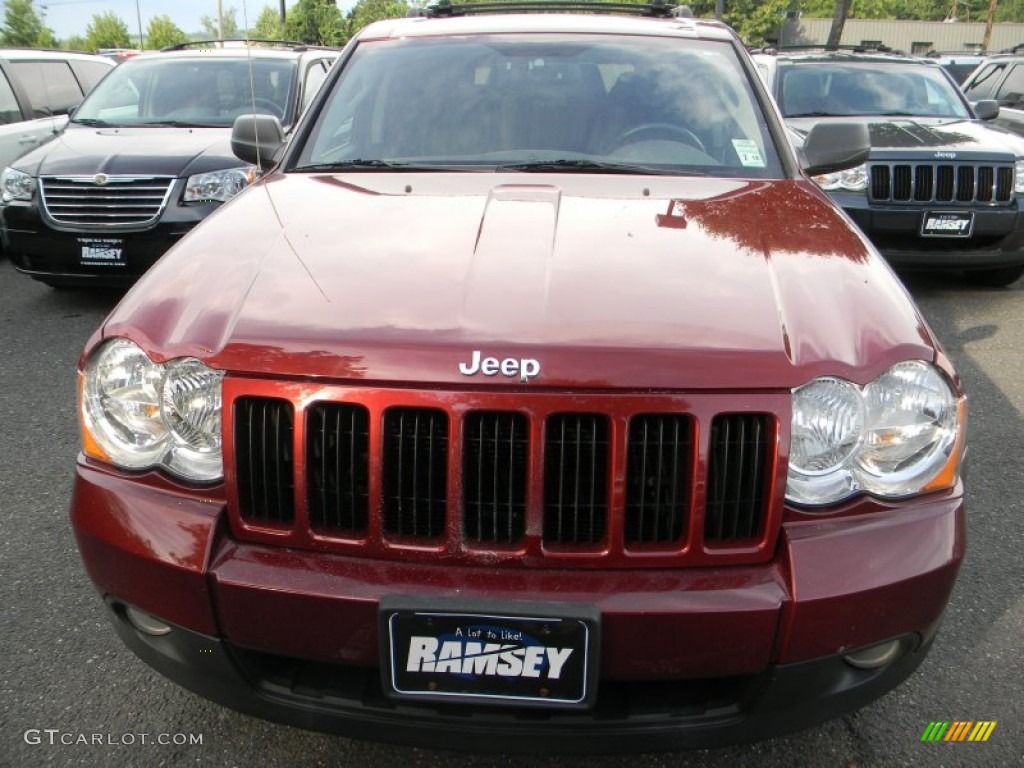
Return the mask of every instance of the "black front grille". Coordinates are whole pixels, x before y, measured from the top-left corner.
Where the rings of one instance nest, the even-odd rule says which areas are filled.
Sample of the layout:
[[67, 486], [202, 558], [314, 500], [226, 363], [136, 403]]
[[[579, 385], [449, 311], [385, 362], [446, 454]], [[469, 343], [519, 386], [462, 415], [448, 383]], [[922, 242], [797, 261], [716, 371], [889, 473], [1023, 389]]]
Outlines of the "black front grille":
[[930, 204], [943, 203], [1006, 205], [1013, 201], [1014, 168], [1010, 166], [984, 164], [980, 165], [927, 163], [921, 164], [893, 163], [875, 163], [870, 166], [870, 196], [873, 201], [882, 202]]
[[765, 460], [772, 435], [769, 416], [763, 415], [729, 414], [715, 417], [712, 423], [709, 450], [708, 486], [705, 516], [705, 540], [715, 542], [749, 539], [758, 535], [766, 503], [765, 495], [768, 487], [768, 465]]
[[40, 194], [45, 209], [51, 220], [58, 224], [98, 228], [109, 227], [140, 227], [147, 226], [157, 221], [166, 203], [174, 178], [170, 177], [101, 176], [82, 177], [40, 177]]
[[[400, 395], [373, 391], [363, 402], [347, 396], [300, 405], [294, 400], [237, 396], [231, 401], [237, 508], [231, 511], [246, 536], [268, 527], [268, 544], [323, 547], [354, 556], [398, 557], [400, 552], [419, 550], [466, 557], [522, 552], [529, 564], [540, 558], [619, 556], [619, 564], [672, 553], [688, 562], [745, 549], [761, 557], [777, 533], [772, 504], [777, 431], [775, 415], [712, 411], [705, 419], [692, 413], [615, 410], [609, 413], [560, 411], [567, 397], [538, 410], [517, 410], [521, 397], [500, 395], [478, 397], [472, 409], [447, 408], [444, 396], [417, 395], [415, 407], [402, 403]], [[647, 405], [659, 406], [659, 396], [650, 396]], [[294, 435], [297, 423], [305, 425], [303, 435]]]
[[529, 423], [526, 415], [510, 412], [471, 412], [465, 419], [463, 429], [463, 526], [466, 539], [473, 542], [512, 543], [522, 540], [525, 530], [529, 440]]
[[310, 522], [313, 527], [356, 535], [366, 532], [368, 525], [369, 484], [369, 414], [365, 407], [351, 404], [317, 403], [307, 412], [306, 445], [306, 464]]
[[604, 539], [606, 528], [608, 485], [608, 419], [602, 415], [588, 414], [557, 414], [549, 417], [546, 426], [544, 458], [544, 536], [546, 541], [561, 544], [594, 544]]
[[444, 533], [447, 502], [448, 452], [448, 415], [442, 410], [400, 407], [387, 409], [384, 418], [383, 454], [383, 507], [385, 532], [400, 536], [427, 537], [441, 537]]
[[625, 514], [624, 524], [625, 540], [629, 543], [662, 543], [680, 541], [688, 515], [692, 472], [693, 427], [691, 417], [676, 415], [640, 415], [631, 420], [628, 437]]
[[292, 523], [295, 515], [294, 496], [294, 463], [293, 448], [294, 420], [292, 404], [286, 400], [242, 397], [234, 402], [234, 445], [236, 457], [236, 481], [244, 518], [255, 522], [286, 524]]

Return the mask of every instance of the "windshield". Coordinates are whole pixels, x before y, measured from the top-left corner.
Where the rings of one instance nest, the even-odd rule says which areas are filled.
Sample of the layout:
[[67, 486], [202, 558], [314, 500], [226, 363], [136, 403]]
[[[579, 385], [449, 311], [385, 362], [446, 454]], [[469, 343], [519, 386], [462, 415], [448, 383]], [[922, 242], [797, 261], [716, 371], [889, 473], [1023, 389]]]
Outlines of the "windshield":
[[[296, 71], [296, 63], [288, 59], [253, 59], [198, 56], [194, 58], [155, 57], [150, 59], [131, 59], [116, 67], [90, 94], [75, 113], [72, 122], [93, 125], [129, 126], [150, 125], [183, 125], [230, 127], [238, 115], [255, 111], [276, 116], [286, 124], [291, 121], [290, 106]], [[250, 65], [253, 83], [250, 87]]]
[[589, 172], [640, 172], [778, 178], [782, 172], [762, 114], [732, 45], [693, 40], [549, 34], [545, 35], [489, 35], [367, 42], [356, 50], [320, 114], [294, 168], [300, 170], [340, 168], [388, 169], [393, 168]]
[[971, 117], [954, 86], [938, 67], [879, 62], [853, 63], [814, 61], [780, 69], [781, 80], [780, 105], [786, 117], [814, 116], [894, 116], [966, 118]]

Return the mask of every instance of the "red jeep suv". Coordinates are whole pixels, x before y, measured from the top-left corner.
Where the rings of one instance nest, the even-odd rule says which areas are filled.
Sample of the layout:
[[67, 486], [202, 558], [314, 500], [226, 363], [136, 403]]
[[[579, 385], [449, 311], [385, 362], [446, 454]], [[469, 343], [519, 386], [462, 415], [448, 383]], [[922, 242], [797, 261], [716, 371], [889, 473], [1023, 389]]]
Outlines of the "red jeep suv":
[[934, 640], [965, 548], [962, 483], [966, 399], [949, 360], [888, 265], [808, 176], [862, 164], [870, 145], [864, 126], [820, 123], [797, 153], [743, 46], [725, 25], [673, 16], [656, 3], [649, 19], [593, 13], [487, 14], [443, 4], [424, 16], [376, 23], [358, 34], [287, 141], [273, 115], [240, 116], [232, 140], [239, 159], [273, 167], [180, 242], [134, 287], [88, 343], [79, 370], [82, 435], [71, 515], [82, 557], [122, 640], [155, 669], [202, 695], [256, 716], [358, 737], [466, 750], [640, 752], [729, 743], [805, 727], [864, 704], [910, 675]]

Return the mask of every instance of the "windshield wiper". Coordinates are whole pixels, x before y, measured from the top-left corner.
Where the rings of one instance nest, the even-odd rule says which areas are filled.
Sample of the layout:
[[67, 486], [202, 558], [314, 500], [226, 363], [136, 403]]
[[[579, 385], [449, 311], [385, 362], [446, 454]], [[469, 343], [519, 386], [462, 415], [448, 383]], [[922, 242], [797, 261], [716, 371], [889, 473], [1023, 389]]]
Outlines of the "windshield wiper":
[[502, 164], [495, 167], [495, 171], [538, 172], [551, 171], [589, 172], [646, 175], [662, 175], [707, 176], [706, 172], [692, 171], [682, 171], [672, 168], [659, 168], [642, 165], [603, 162], [580, 159], [558, 159], [560, 160], [522, 162], [518, 163]]
[[70, 120], [71, 123], [94, 127], [110, 127], [113, 125], [105, 120], [94, 118], [79, 118], [75, 117]]
[[820, 117], [847, 116], [849, 115], [836, 115], [833, 113], [825, 111], [807, 111], [809, 112], [794, 113], [785, 115], [786, 118]]
[[200, 123], [176, 120], [161, 120], [157, 121], [149, 121], [133, 124], [133, 127], [139, 126], [142, 127], [174, 127], [191, 128], [214, 127], [227, 127], [227, 126], [208, 123]]
[[430, 171], [450, 171], [454, 168], [436, 165], [421, 165], [377, 159], [355, 159], [349, 160], [302, 165], [294, 167], [294, 171], [331, 171], [364, 170]]

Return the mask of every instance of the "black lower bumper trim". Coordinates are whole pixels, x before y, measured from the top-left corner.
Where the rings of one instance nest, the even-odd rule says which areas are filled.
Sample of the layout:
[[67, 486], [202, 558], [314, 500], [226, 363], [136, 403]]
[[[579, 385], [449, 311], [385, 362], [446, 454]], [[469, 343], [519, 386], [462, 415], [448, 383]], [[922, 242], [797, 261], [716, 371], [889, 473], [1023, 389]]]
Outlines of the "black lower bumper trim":
[[873, 670], [855, 669], [836, 655], [794, 664], [771, 666], [759, 675], [721, 680], [646, 682], [601, 681], [596, 707], [588, 711], [497, 708], [463, 705], [409, 704], [388, 699], [383, 693], [378, 669], [285, 659], [235, 648], [223, 640], [178, 627], [161, 637], [142, 633], [127, 620], [124, 605], [108, 597], [118, 634], [135, 654], [166, 677], [207, 698], [247, 714], [295, 726], [369, 740], [460, 751], [519, 753], [624, 753], [715, 747], [778, 736], [822, 722], [864, 705], [894, 687], [912, 673], [928, 652], [931, 640], [920, 643], [917, 634], [900, 638], [904, 652], [887, 666]]

